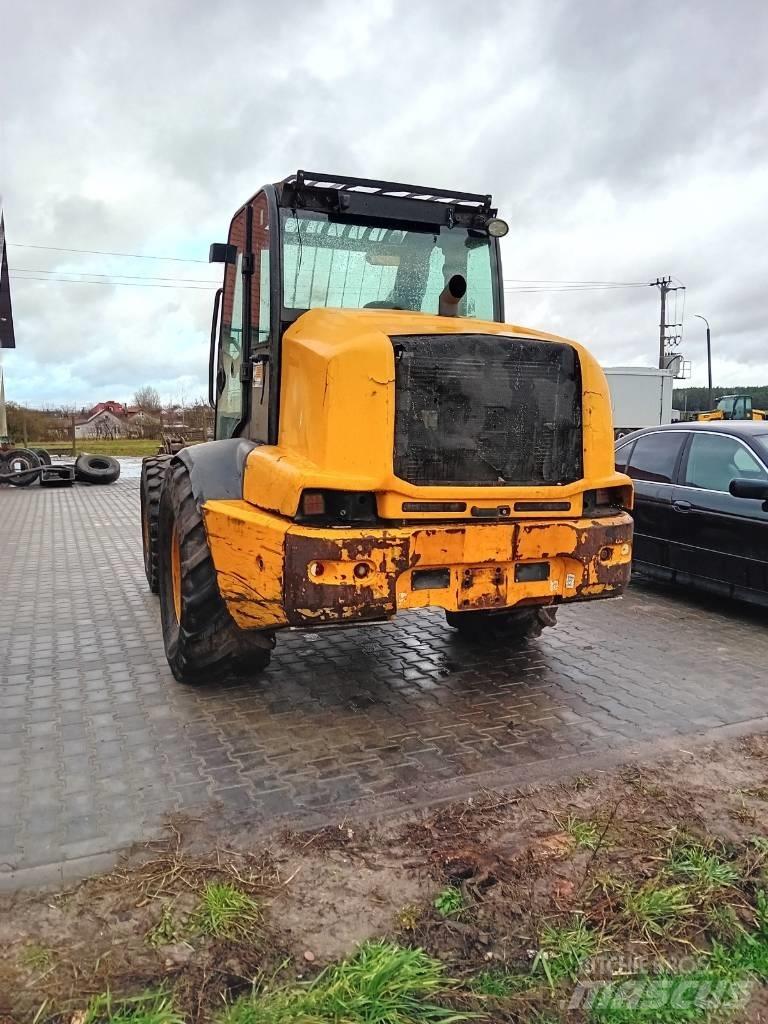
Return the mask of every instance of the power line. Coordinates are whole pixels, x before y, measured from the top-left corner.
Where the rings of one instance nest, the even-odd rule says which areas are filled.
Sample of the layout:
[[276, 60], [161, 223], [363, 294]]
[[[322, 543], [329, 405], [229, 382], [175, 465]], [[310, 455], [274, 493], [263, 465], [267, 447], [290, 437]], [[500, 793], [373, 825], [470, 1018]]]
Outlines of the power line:
[[129, 280], [138, 280], [193, 283], [218, 286], [219, 282], [196, 278], [190, 279], [149, 275], [110, 274], [93, 272], [89, 270], [75, 271], [40, 269], [36, 268], [16, 267], [13, 273], [43, 274], [49, 276], [61, 275], [76, 276], [83, 276], [116, 280], [122, 279]]
[[601, 285], [621, 287], [647, 287], [647, 282], [624, 282], [592, 280], [573, 280], [565, 279], [561, 280], [555, 279], [518, 279], [504, 278], [504, 283], [511, 283], [534, 284], [547, 285], [551, 284], [558, 285]]
[[545, 286], [547, 285], [528, 287], [512, 287], [505, 284], [504, 291], [511, 293], [538, 293], [561, 292], [580, 292], [618, 290], [624, 290], [631, 288], [647, 287], [647, 284], [639, 285], [619, 285], [601, 284], [599, 285], [583, 285]]
[[104, 285], [116, 287], [162, 288], [184, 290], [200, 290], [211, 291], [215, 290], [216, 285], [186, 285], [142, 283], [126, 281], [96, 280], [77, 280], [66, 278], [38, 277], [33, 276], [25, 277], [19, 277], [14, 273], [9, 276], [18, 281], [38, 281], [46, 283], [62, 283], [85, 284]]
[[105, 251], [38, 245], [25, 243], [7, 242], [9, 246], [32, 249], [51, 251], [79, 253], [155, 260], [209, 264], [207, 260], [203, 260], [187, 258], [149, 255], [143, 254]]

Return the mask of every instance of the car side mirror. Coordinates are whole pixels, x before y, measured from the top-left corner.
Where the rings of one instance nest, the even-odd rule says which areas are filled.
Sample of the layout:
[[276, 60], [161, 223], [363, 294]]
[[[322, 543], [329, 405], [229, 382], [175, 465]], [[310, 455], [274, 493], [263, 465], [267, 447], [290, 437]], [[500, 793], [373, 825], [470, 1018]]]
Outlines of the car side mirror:
[[731, 480], [729, 487], [730, 494], [736, 497], [756, 499], [764, 501], [763, 510], [768, 512], [768, 481], [738, 478]]

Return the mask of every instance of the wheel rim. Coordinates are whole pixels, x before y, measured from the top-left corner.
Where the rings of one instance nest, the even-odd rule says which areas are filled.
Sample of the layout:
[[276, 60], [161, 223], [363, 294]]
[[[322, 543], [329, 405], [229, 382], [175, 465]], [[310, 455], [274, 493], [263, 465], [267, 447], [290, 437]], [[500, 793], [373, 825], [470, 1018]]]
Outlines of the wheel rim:
[[172, 535], [171, 552], [171, 573], [172, 595], [175, 615], [178, 623], [180, 622], [181, 614], [181, 566], [180, 547], [177, 533], [175, 528]]

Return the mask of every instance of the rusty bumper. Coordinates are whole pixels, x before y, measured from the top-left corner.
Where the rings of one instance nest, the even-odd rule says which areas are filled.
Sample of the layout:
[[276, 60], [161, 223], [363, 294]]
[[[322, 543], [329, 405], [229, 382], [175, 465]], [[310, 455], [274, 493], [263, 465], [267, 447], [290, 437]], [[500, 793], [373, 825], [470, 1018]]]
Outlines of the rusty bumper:
[[388, 619], [399, 610], [435, 605], [453, 611], [512, 607], [523, 604], [550, 604], [620, 595], [630, 578], [632, 519], [626, 512], [605, 518], [472, 524], [417, 525], [387, 529], [316, 529], [300, 526], [240, 502], [211, 502], [204, 506], [206, 528], [221, 593], [235, 621], [243, 628], [272, 628]]

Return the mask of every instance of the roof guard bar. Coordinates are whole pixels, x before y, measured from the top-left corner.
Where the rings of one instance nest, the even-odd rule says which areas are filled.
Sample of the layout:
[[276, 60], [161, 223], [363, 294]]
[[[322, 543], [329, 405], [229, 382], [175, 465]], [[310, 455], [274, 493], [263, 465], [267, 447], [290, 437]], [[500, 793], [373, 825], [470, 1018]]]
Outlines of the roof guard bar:
[[456, 203], [467, 206], [472, 206], [484, 212], [490, 211], [492, 200], [490, 195], [477, 194], [370, 179], [352, 177], [334, 174], [298, 170], [296, 174], [285, 179], [284, 184], [293, 185], [298, 189], [308, 188], [329, 191], [359, 192], [363, 194], [389, 196], [404, 199], [444, 203]]

